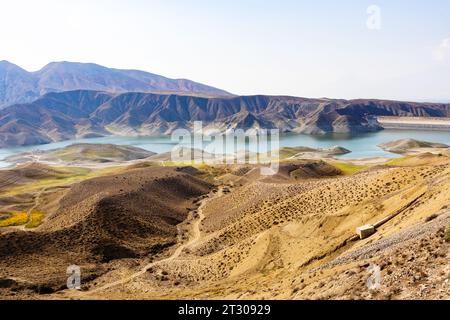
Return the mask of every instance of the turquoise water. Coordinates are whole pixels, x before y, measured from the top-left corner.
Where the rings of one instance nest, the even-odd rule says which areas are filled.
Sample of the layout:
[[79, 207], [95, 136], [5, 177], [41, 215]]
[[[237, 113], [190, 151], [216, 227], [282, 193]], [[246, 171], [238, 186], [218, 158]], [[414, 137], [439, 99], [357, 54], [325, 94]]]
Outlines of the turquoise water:
[[[360, 158], [377, 157], [397, 157], [397, 155], [383, 151], [376, 145], [395, 140], [409, 138], [426, 141], [450, 144], [450, 131], [430, 131], [408, 130], [386, 130], [378, 132], [359, 134], [331, 134], [318, 136], [298, 134], [287, 134], [280, 137], [280, 147], [291, 147], [304, 146], [316, 148], [326, 148], [338, 145], [352, 151], [352, 153], [342, 156], [344, 158], [352, 158], [356, 159]], [[123, 137], [112, 136], [99, 138], [72, 140], [44, 145], [8, 148], [0, 149], [0, 167], [11, 165], [4, 161], [4, 158], [18, 153], [36, 150], [49, 150], [64, 147], [76, 143], [92, 143], [130, 145], [158, 153], [169, 152], [179, 143], [176, 141], [172, 141], [170, 136], [158, 137]], [[218, 142], [209, 142], [205, 149], [211, 152], [211, 147], [218, 147]], [[257, 151], [257, 145], [248, 142], [248, 151]], [[244, 150], [244, 144], [237, 145], [237, 150]]]

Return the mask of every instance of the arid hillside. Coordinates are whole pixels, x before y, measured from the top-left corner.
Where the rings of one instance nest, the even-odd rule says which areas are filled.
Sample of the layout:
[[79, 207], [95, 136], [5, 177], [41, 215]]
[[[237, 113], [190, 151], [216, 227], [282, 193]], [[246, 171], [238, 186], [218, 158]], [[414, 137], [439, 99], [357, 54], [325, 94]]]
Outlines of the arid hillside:
[[[33, 230], [6, 228], [0, 238], [2, 298], [89, 299], [178, 299], [191, 298], [220, 299], [420, 299], [449, 298], [450, 184], [450, 157], [444, 154], [423, 153], [406, 157], [357, 165], [349, 161], [292, 159], [281, 161], [279, 173], [272, 177], [262, 176], [258, 165], [227, 165], [188, 167], [160, 167], [154, 163], [143, 162], [58, 189], [51, 189], [41, 194], [35, 209], [46, 213], [43, 223]], [[65, 288], [66, 267], [73, 264], [80, 266], [82, 271], [82, 289], [73, 291]], [[355, 229], [364, 225], [374, 226], [374, 233], [359, 239]], [[378, 270], [376, 287], [366, 286], [374, 271]]]
[[179, 171], [175, 168], [146, 168], [133, 170], [125, 173], [105, 176], [74, 184], [63, 192], [47, 194], [39, 205], [39, 209], [45, 211], [47, 215], [45, 222], [39, 227], [32, 231], [13, 230], [0, 235], [0, 278], [11, 283], [11, 287], [38, 292], [51, 292], [64, 287], [65, 269], [72, 264], [78, 264], [85, 269], [87, 279], [105, 271], [104, 264], [118, 259], [156, 256], [175, 243], [178, 235], [176, 225], [185, 219], [193, 200], [210, 191], [211, 185], [193, 176]]
[[[132, 280], [120, 282], [122, 286], [119, 294], [116, 287], [89, 286], [80, 297], [97, 297], [122, 298], [127, 297], [152, 298], [303, 299], [318, 298], [322, 299], [423, 298], [449, 297], [448, 276], [448, 237], [450, 218], [450, 162], [447, 157], [428, 155], [425, 164], [423, 157], [405, 159], [405, 164], [376, 166], [352, 175], [319, 178], [285, 179], [266, 180], [239, 167], [235, 174], [248, 177], [245, 182], [225, 187], [223, 195], [211, 199], [203, 206], [199, 239], [185, 248], [176, 259], [154, 265], [145, 272]], [[374, 224], [391, 215], [396, 215], [393, 219], [378, 227], [375, 234], [363, 241], [355, 237], [357, 227], [367, 224]], [[369, 291], [365, 282], [370, 276], [369, 263], [380, 265], [382, 282], [379, 289]], [[112, 273], [99, 278], [98, 283], [105, 284], [118, 277]], [[131, 276], [134, 271], [127, 269], [120, 272]], [[420, 271], [420, 280], [410, 280]], [[426, 261], [434, 261], [432, 267]], [[412, 261], [419, 263], [415, 267]]]

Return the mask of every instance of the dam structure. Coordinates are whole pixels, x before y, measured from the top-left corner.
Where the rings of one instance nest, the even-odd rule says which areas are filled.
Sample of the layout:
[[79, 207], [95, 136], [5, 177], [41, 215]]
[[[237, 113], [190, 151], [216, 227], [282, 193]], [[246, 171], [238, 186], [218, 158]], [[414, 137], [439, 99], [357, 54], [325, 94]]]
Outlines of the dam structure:
[[450, 118], [444, 117], [418, 117], [384, 116], [380, 116], [375, 119], [379, 125], [385, 129], [406, 129], [429, 130], [437, 130], [450, 131]]

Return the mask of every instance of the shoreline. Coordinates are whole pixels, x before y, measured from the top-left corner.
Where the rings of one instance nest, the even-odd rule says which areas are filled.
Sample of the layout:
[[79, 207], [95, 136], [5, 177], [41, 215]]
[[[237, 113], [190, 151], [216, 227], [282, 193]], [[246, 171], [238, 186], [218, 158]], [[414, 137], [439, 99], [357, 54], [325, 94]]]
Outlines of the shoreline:
[[[380, 149], [378, 144], [409, 137], [418, 140], [440, 143], [450, 142], [450, 131], [415, 131], [388, 129], [371, 134], [359, 134], [323, 136], [315, 136], [299, 134], [284, 134], [280, 139], [279, 147], [289, 149], [301, 147], [319, 150], [328, 149], [333, 146], [338, 146], [348, 149], [351, 153], [340, 155], [331, 155], [335, 160], [344, 162], [359, 161], [368, 161], [382, 159], [396, 159], [400, 155]], [[160, 155], [170, 152], [173, 147], [173, 143], [163, 143], [160, 136], [157, 140], [149, 139], [141, 139], [137, 142], [125, 137], [116, 137], [112, 139], [91, 139], [80, 141], [68, 141], [51, 145], [40, 145], [28, 147], [11, 149], [0, 149], [0, 170], [14, 168], [17, 164], [36, 161], [40, 163], [57, 166], [78, 166], [92, 168], [102, 168], [120, 165], [133, 164], [147, 159], [125, 161], [108, 161], [103, 163], [84, 161], [78, 162], [75, 158], [74, 162], [58, 161], [48, 161], [44, 160], [45, 153], [65, 148], [75, 144], [110, 144], [120, 146], [130, 146], [153, 152]], [[324, 159], [330, 159], [319, 153], [305, 151], [305, 158]], [[9, 157], [19, 156], [23, 153], [23, 158], [17, 161], [7, 161]], [[147, 161], [161, 162], [161, 160], [153, 159]], [[252, 145], [246, 147], [248, 149], [254, 149]], [[245, 146], [236, 146], [240, 148]]]

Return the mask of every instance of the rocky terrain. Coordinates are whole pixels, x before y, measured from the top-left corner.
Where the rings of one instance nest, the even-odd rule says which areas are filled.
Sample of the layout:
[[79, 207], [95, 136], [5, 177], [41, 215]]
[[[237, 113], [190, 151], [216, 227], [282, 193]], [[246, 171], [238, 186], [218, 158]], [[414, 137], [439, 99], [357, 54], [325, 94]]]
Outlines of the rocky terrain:
[[97, 276], [107, 271], [106, 265], [118, 260], [151, 256], [156, 257], [175, 244], [178, 235], [176, 225], [185, 220], [193, 200], [210, 191], [211, 185], [206, 182], [175, 168], [145, 168], [126, 171], [126, 173], [109, 175], [74, 184], [62, 191], [54, 191], [43, 195], [39, 207], [46, 215], [46, 221], [39, 227], [30, 231], [5, 230], [0, 236], [0, 284], [0, 290], [6, 286], [14, 291], [44, 293], [60, 290], [66, 276], [62, 271], [73, 263], [79, 264], [86, 272], [86, 279]]
[[[423, 153], [393, 160], [351, 167], [344, 160], [283, 158], [276, 176], [263, 176], [259, 165], [201, 165], [194, 167], [163, 167], [154, 162], [143, 162], [104, 171], [92, 170], [88, 173], [69, 168], [56, 168], [35, 164], [2, 171], [7, 185], [0, 192], [0, 202], [9, 204], [10, 212], [32, 208], [42, 213], [45, 217], [40, 225], [32, 229], [13, 226], [0, 228], [0, 296], [6, 299], [36, 298], [45, 299], [181, 299], [185, 298], [226, 299], [448, 299], [450, 295], [449, 243], [450, 235], [450, 154]], [[66, 268], [74, 263], [82, 269], [82, 289], [66, 290]], [[394, 218], [377, 226], [375, 234], [364, 239], [356, 237], [356, 228], [366, 224], [374, 224], [390, 216]], [[3, 215], [9, 214], [5, 205]]]
[[240, 129], [249, 130], [278, 128], [283, 132], [298, 132], [312, 134], [355, 132], [368, 132], [383, 129], [372, 117], [380, 115], [439, 117], [450, 117], [450, 105], [371, 100], [351, 100], [311, 99], [281, 96], [200, 97], [196, 96], [141, 93], [131, 93], [113, 94], [104, 92], [80, 90], [60, 93], [50, 93], [31, 103], [10, 106], [0, 111], [0, 147], [42, 144], [76, 138], [86, 138], [112, 135], [133, 136], [146, 136], [170, 134], [177, 129], [192, 129], [194, 121], [202, 121], [205, 130], [224, 132], [230, 129]]

